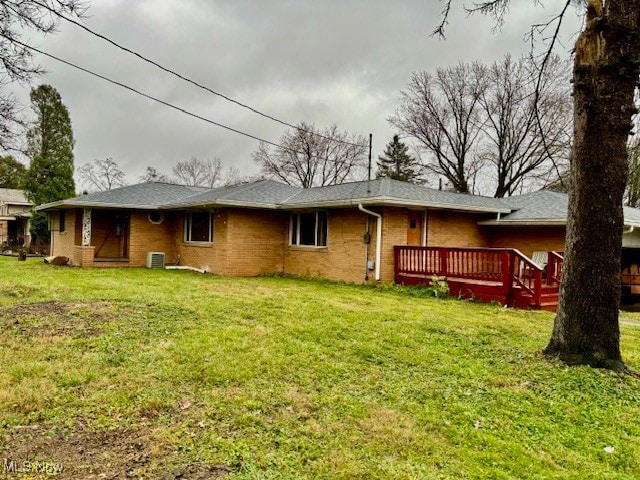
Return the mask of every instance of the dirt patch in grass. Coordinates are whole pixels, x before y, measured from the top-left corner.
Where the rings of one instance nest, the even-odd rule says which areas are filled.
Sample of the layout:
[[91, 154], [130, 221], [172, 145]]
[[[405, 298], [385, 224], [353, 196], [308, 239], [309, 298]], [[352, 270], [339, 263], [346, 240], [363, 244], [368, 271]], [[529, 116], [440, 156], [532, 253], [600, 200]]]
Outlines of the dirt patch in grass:
[[[12, 478], [34, 479], [61, 478], [73, 480], [151, 478], [167, 480], [172, 479], [199, 480], [220, 478], [237, 469], [223, 465], [208, 465], [200, 463], [187, 465], [181, 464], [179, 454], [174, 448], [155, 439], [151, 427], [124, 430], [92, 432], [86, 425], [79, 423], [69, 430], [49, 429], [39, 425], [11, 427], [0, 433], [3, 438], [1, 453], [5, 473], [13, 474]], [[7, 467], [14, 468], [13, 472], [6, 472]], [[25, 466], [36, 471], [27, 472]]]
[[5, 308], [0, 311], [0, 327], [6, 332], [27, 334], [31, 336], [57, 336], [62, 335], [76, 337], [85, 337], [98, 334], [102, 324], [115, 316], [115, 307], [107, 302], [68, 302], [48, 301], [28, 304], [21, 304]]

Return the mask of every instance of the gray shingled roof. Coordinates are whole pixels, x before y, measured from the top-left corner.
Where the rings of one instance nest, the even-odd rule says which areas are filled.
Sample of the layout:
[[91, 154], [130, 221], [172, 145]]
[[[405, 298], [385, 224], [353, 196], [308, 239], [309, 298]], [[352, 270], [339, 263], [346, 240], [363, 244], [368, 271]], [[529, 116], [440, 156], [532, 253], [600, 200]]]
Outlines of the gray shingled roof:
[[148, 182], [105, 191], [92, 193], [39, 206], [36, 210], [44, 210], [52, 208], [77, 207], [127, 208], [150, 209], [157, 209], [169, 203], [178, 201], [209, 190], [208, 188], [179, 185], [156, 182]]
[[0, 188], [0, 203], [4, 204], [21, 205], [31, 205], [31, 202], [27, 199], [23, 190], [15, 189]]
[[512, 210], [500, 199], [436, 190], [422, 186], [385, 178], [369, 181], [356, 182], [318, 188], [302, 189], [295, 195], [287, 200], [287, 206], [293, 208], [303, 208], [309, 206], [346, 206], [360, 203], [370, 205], [378, 204], [424, 206], [435, 208], [443, 208], [467, 211], [500, 212], [508, 212]]
[[[541, 190], [532, 193], [509, 197], [504, 199], [505, 203], [509, 205], [513, 210], [511, 213], [501, 216], [500, 220], [493, 220], [478, 222], [485, 225], [530, 224], [566, 224], [567, 220], [568, 204], [568, 194], [546, 190]], [[628, 207], [624, 207], [624, 216], [626, 225], [640, 226], [640, 210]]]
[[[341, 207], [363, 205], [413, 206], [500, 214], [499, 218], [479, 222], [484, 225], [565, 224], [567, 217], [568, 195], [544, 190], [527, 194], [500, 199], [435, 190], [422, 186], [385, 178], [330, 186], [305, 189], [270, 180], [266, 180], [245, 184], [215, 188], [195, 187], [154, 182], [128, 186], [108, 191], [89, 194], [40, 206], [37, 210], [80, 207], [150, 209], [168, 209], [225, 206], [234, 206], [273, 209], [289, 209]], [[640, 210], [625, 207], [625, 225], [640, 226]]]
[[203, 192], [174, 202], [168, 202], [165, 206], [169, 208], [192, 207], [214, 205], [226, 205], [249, 206], [268, 208], [276, 208], [301, 189], [300, 188], [284, 184], [271, 180], [264, 180], [256, 182], [232, 186], [220, 187], [212, 189], [207, 189]]
[[500, 219], [504, 222], [529, 222], [540, 221], [566, 223], [568, 207], [568, 196], [563, 193], [545, 190], [532, 193], [504, 198], [504, 201], [514, 210], [511, 214], [505, 215]]
[[257, 208], [288, 209], [319, 207], [336, 207], [356, 205], [360, 203], [371, 205], [408, 205], [496, 213], [500, 212], [507, 213], [511, 209], [500, 199], [446, 192], [431, 189], [421, 186], [388, 179], [380, 179], [369, 181], [348, 183], [332, 186], [303, 189], [271, 180], [266, 180], [245, 184], [216, 188], [192, 187], [155, 182], [139, 184], [81, 196], [40, 206], [37, 210], [80, 207], [168, 209], [225, 205], [232, 205]]

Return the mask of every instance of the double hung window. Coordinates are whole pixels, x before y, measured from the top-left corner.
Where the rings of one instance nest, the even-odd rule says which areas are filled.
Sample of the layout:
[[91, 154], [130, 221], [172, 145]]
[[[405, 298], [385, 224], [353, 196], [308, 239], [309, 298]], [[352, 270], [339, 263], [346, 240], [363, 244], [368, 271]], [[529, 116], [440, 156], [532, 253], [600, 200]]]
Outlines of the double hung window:
[[326, 211], [316, 211], [312, 212], [292, 213], [290, 225], [290, 244], [294, 246], [302, 246], [327, 247], [328, 221], [328, 216]]
[[184, 238], [185, 242], [212, 242], [212, 213], [209, 211], [194, 211], [192, 212], [187, 212], [185, 216], [185, 223]]

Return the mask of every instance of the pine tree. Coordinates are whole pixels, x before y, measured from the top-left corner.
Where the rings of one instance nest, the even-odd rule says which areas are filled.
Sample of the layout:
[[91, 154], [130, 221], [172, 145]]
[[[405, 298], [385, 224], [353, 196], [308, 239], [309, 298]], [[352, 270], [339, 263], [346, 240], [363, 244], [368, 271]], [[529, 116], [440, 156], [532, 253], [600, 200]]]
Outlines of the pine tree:
[[[75, 195], [73, 146], [74, 142], [71, 122], [68, 111], [56, 89], [48, 85], [42, 85], [31, 90], [30, 98], [36, 117], [33, 127], [27, 132], [27, 153], [31, 160], [24, 185], [28, 197], [36, 206], [46, 203], [69, 198]], [[31, 233], [43, 243], [48, 243], [47, 224], [42, 217], [42, 213], [34, 212]]]
[[21, 189], [26, 175], [26, 167], [20, 162], [10, 155], [5, 156], [0, 156], [0, 188]]
[[377, 178], [387, 177], [393, 179], [413, 183], [422, 183], [420, 176], [415, 169], [418, 165], [416, 160], [407, 153], [409, 147], [399, 140], [399, 135], [394, 135], [392, 140], [387, 146], [382, 157], [380, 155], [377, 163], [378, 167]]

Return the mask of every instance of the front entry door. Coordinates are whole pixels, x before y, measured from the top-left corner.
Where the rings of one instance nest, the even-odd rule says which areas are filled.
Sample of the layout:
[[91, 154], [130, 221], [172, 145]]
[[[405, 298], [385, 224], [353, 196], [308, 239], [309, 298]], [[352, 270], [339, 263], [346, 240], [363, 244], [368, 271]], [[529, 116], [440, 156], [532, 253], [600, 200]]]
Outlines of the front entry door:
[[422, 246], [423, 220], [423, 212], [419, 211], [408, 211], [408, 218], [407, 241], [407, 245], [414, 246]]

